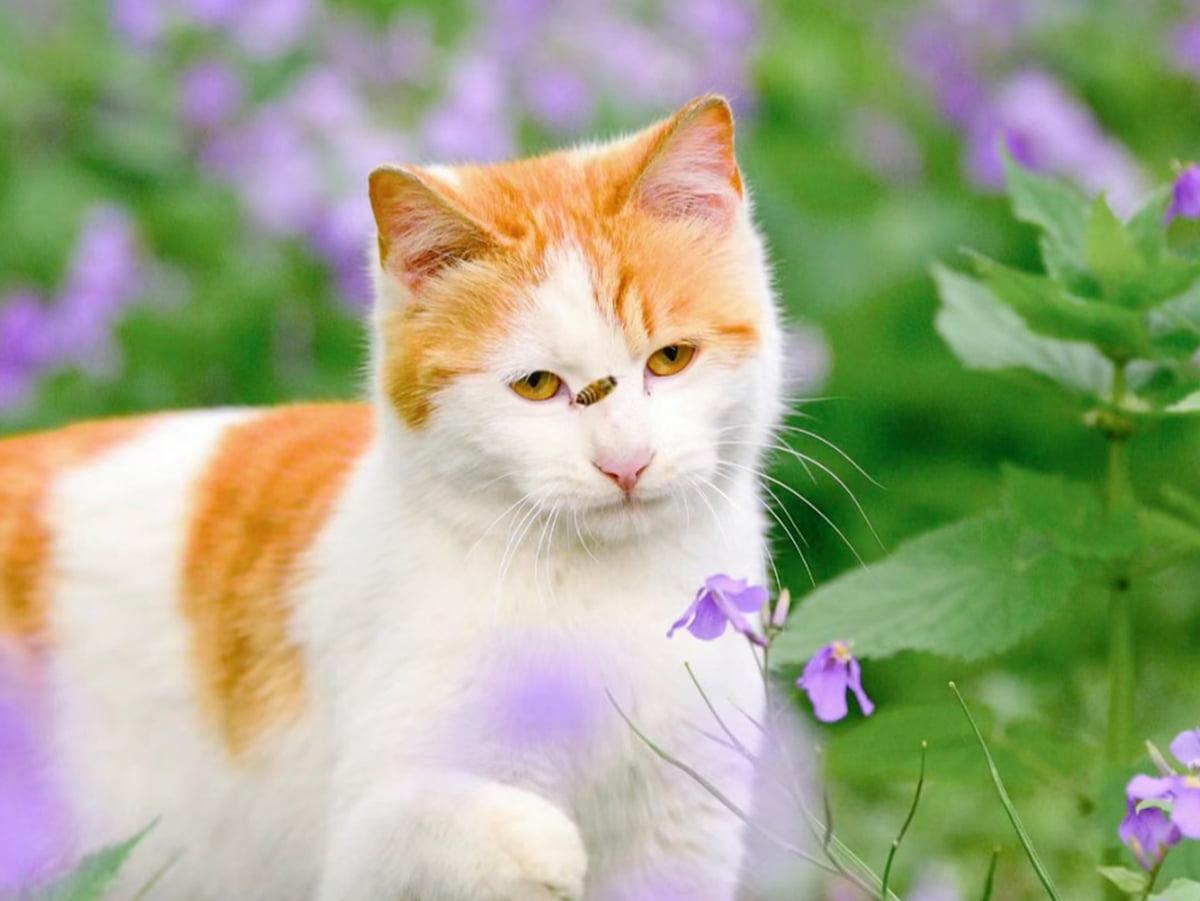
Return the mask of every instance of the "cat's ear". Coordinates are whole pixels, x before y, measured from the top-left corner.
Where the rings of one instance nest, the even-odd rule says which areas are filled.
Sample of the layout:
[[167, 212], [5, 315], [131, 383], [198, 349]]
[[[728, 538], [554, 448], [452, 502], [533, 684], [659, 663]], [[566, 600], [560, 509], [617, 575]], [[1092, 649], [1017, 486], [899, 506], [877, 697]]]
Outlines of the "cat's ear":
[[495, 246], [494, 236], [487, 228], [462, 209], [434, 178], [414, 168], [385, 166], [372, 171], [369, 180], [369, 196], [378, 232], [380, 261], [385, 271], [400, 279], [414, 292], [428, 279], [450, 266], [485, 254]]
[[708, 95], [691, 102], [652, 132], [649, 149], [634, 180], [628, 201], [652, 215], [676, 219], [685, 218], [705, 220], [723, 226], [731, 223], [742, 201], [743, 187], [734, 149], [734, 125], [732, 112], [724, 97]]

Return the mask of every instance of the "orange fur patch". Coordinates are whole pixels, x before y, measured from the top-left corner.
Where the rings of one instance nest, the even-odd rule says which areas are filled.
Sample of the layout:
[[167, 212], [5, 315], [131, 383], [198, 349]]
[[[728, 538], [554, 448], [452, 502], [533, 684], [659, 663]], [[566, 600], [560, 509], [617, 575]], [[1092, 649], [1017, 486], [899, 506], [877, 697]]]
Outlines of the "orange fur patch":
[[[532, 289], [545, 275], [547, 252], [561, 246], [576, 246], [588, 261], [600, 310], [623, 329], [632, 353], [645, 354], [677, 340], [691, 339], [710, 349], [742, 356], [757, 344], [762, 315], [758, 299], [744, 288], [748, 238], [736, 228], [726, 231], [705, 220], [654, 215], [631, 201], [647, 168], [664, 156], [664, 148], [689, 122], [717, 137], [717, 163], [729, 166], [728, 186], [739, 198], [743, 187], [732, 153], [734, 128], [726, 104], [714, 98], [701, 98], [670, 119], [644, 130], [632, 139], [587, 156], [568, 151], [496, 165], [455, 167], [455, 185], [439, 181], [432, 173], [410, 168], [439, 195], [416, 215], [423, 216], [442, 205], [485, 228], [492, 242], [485, 246], [474, 240], [461, 256], [466, 260], [421, 284], [408, 301], [386, 311], [382, 321], [384, 387], [389, 399], [410, 427], [419, 428], [434, 411], [434, 394], [457, 376], [484, 371], [487, 360]], [[407, 181], [394, 189], [397, 200], [412, 187]], [[385, 215], [400, 216], [394, 206]]]
[[23, 639], [46, 638], [48, 604], [50, 600], [50, 565], [53, 537], [45, 516], [45, 506], [56, 478], [65, 471], [85, 464], [106, 451], [136, 436], [146, 426], [147, 418], [129, 418], [82, 423], [54, 431], [16, 437], [0, 441], [0, 634], [11, 634]]
[[196, 507], [184, 561], [182, 606], [192, 628], [192, 650], [203, 709], [216, 725], [228, 750], [235, 756], [245, 751], [264, 728], [289, 720], [303, 710], [306, 700], [306, 675], [301, 653], [289, 636], [291, 590], [302, 573], [303, 558], [330, 515], [353, 464], [359, 459], [373, 435], [371, 412], [365, 405], [327, 405], [285, 406], [228, 429], [196, 490]]

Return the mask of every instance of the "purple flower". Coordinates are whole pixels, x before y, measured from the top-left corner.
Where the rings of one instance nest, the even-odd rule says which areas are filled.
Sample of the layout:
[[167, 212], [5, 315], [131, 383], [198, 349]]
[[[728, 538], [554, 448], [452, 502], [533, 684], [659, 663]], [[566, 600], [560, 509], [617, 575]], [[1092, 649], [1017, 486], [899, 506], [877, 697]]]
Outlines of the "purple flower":
[[162, 4], [157, 0], [112, 0], [110, 7], [111, 22], [117, 33], [131, 45], [139, 49], [149, 49], [159, 41], [164, 28]]
[[211, 128], [225, 122], [240, 106], [242, 98], [242, 83], [236, 72], [226, 64], [215, 60], [209, 60], [197, 64], [183, 74], [181, 85], [180, 109], [183, 120], [195, 128]]
[[10, 897], [10, 893], [41, 885], [66, 867], [73, 852], [68, 816], [60, 789], [49, 767], [44, 697], [24, 660], [22, 650], [0, 643], [0, 897]]
[[746, 579], [734, 579], [722, 573], [709, 577], [685, 612], [671, 627], [667, 634], [669, 639], [677, 629], [685, 627], [696, 637], [703, 640], [713, 640], [723, 635], [728, 624], [756, 644], [765, 647], [766, 641], [744, 614], [760, 612], [769, 597], [766, 587], [757, 585], [749, 585]]
[[1170, 746], [1171, 753], [1186, 767], [1191, 770], [1200, 770], [1200, 729], [1183, 731], [1175, 737]]
[[1170, 36], [1170, 53], [1172, 61], [1177, 69], [1196, 78], [1200, 78], [1200, 17], [1185, 22], [1177, 27]]
[[998, 187], [1003, 184], [1003, 167], [999, 156], [1002, 143], [1020, 163], [1035, 170], [1069, 176], [1091, 193], [1105, 192], [1119, 216], [1134, 210], [1144, 188], [1142, 173], [1128, 150], [1104, 132], [1090, 109], [1054, 76], [1034, 68], [1013, 73], [986, 105], [980, 108], [968, 127], [969, 157], [967, 166], [972, 177], [984, 186]]
[[1180, 830], [1168, 817], [1167, 813], [1159, 806], [1141, 806], [1146, 800], [1159, 801], [1169, 796], [1172, 778], [1156, 778], [1140, 775], [1132, 779], [1126, 788], [1127, 812], [1118, 829], [1120, 840], [1128, 846], [1144, 869], [1150, 870], [1162, 859], [1167, 849], [1182, 840]]
[[849, 710], [846, 695], [847, 689], [853, 692], [864, 715], [870, 715], [874, 710], [874, 705], [867, 696], [862, 686], [860, 665], [856, 658], [851, 654], [847, 642], [837, 640], [823, 648], [807, 663], [801, 677], [797, 681], [797, 687], [807, 693], [813, 705], [816, 717], [823, 722], [833, 722], [844, 718]]
[[1166, 212], [1166, 219], [1168, 223], [1177, 217], [1192, 219], [1200, 218], [1200, 165], [1193, 164], [1188, 166], [1180, 173], [1173, 186], [1172, 200]]

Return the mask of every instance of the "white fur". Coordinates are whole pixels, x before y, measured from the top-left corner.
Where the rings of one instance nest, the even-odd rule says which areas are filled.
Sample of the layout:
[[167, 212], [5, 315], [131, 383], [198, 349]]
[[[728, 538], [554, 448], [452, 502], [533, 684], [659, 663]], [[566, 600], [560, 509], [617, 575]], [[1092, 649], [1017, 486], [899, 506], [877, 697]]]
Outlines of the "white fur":
[[[248, 413], [178, 415], [64, 480], [55, 494], [54, 631], [62, 638], [56, 672], [68, 698], [58, 747], [79, 781], [81, 839], [90, 845], [121, 838], [162, 817], [122, 884], [138, 885], [174, 852], [181, 854], [152, 899], [511, 901], [671, 901], [733, 901], [742, 857], [742, 824], [708, 793], [654, 756], [621, 719], [618, 708], [654, 741], [701, 771], [737, 803], [749, 803], [751, 772], [744, 759], [707, 737], [716, 726], [682, 666], [686, 660], [748, 747], [757, 742], [741, 711], [756, 716], [762, 702], [760, 671], [747, 642], [733, 632], [712, 643], [665, 633], [708, 575], [720, 572], [766, 582], [763, 513], [755, 474], [759, 453], [779, 411], [779, 337], [759, 241], [743, 206], [733, 227], [750, 290], [764, 305], [764, 341], [753, 358], [736, 365], [704, 352], [679, 376], [655, 381], [597, 309], [584, 257], [570, 245], [558, 248], [528, 312], [484, 373], [453, 382], [423, 430], [408, 431], [376, 391], [377, 437], [357, 466], [308, 558], [311, 577], [298, 588], [293, 630], [308, 665], [310, 707], [300, 726], [264, 737], [247, 758], [232, 759], [197, 710], [186, 623], [178, 607], [179, 568], [192, 487], [223, 430]], [[573, 391], [604, 374], [618, 378], [614, 394], [591, 407], [526, 402], [506, 387], [508, 378], [536, 368], [561, 373]], [[593, 464], [598, 455], [645, 447], [656, 453], [632, 506]], [[504, 718], [509, 707], [537, 718], [564, 709], [520, 729]], [[546, 683], [564, 688], [561, 699], [537, 701]]]

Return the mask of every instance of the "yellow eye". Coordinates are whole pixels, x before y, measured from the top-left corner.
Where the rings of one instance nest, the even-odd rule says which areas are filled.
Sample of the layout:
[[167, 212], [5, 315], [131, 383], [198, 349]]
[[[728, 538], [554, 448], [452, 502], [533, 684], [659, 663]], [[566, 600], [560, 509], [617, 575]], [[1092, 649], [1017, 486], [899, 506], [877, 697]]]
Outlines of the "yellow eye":
[[655, 376], [670, 376], [678, 373], [687, 367], [694, 357], [696, 350], [695, 346], [681, 343], [669, 345], [659, 349], [650, 356], [647, 362], [647, 367]]
[[538, 401], [548, 400], [557, 394], [561, 385], [561, 379], [556, 375], [547, 371], [536, 371], [510, 384], [511, 389], [520, 396], [529, 400]]

